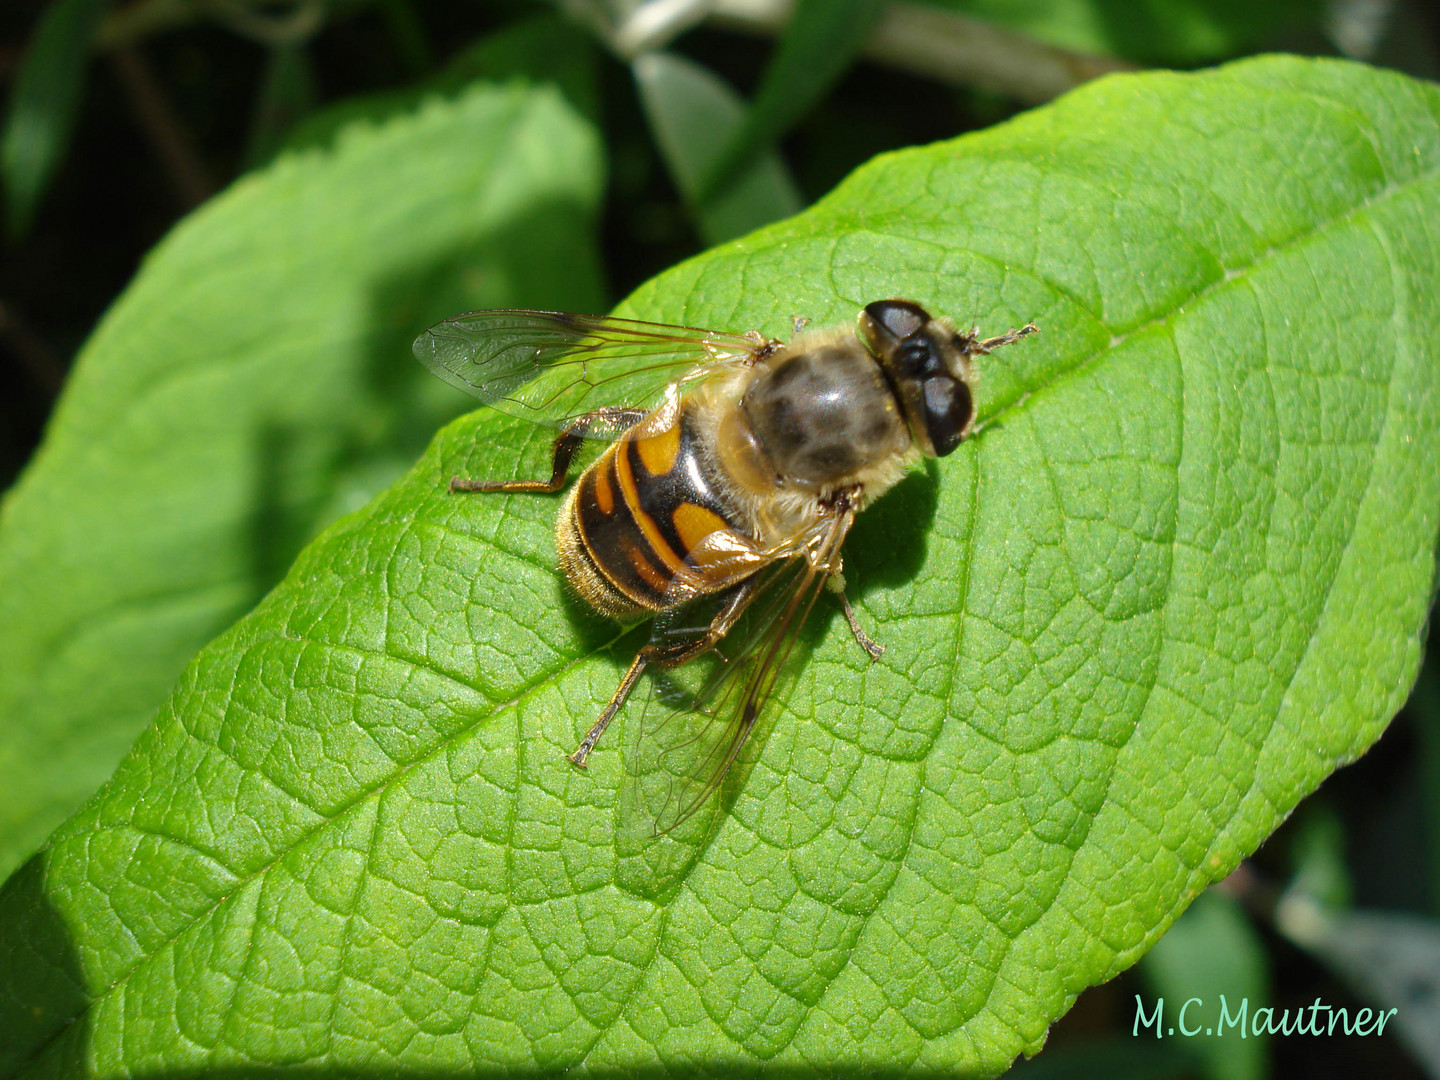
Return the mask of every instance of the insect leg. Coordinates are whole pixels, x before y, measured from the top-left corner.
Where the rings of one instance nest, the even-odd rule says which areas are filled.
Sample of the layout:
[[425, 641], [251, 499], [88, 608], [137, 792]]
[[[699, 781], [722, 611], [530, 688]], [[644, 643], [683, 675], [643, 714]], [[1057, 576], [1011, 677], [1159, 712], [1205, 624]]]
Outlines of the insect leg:
[[673, 667], [685, 663], [712, 648], [729, 632], [754, 597], [758, 578], [749, 577], [736, 586], [719, 609], [703, 634], [695, 638], [669, 645], [662, 645], [652, 640], [640, 652], [652, 662], [661, 667]]
[[817, 567], [827, 573], [826, 584], [830, 590], [838, 595], [844, 615], [857, 642], [867, 653], [872, 661], [878, 660], [885, 650], [884, 646], [874, 641], [862, 628], [845, 592], [846, 581], [841, 569], [839, 547], [848, 531], [854, 515], [853, 501], [860, 491], [858, 487], [837, 492], [832, 496], [830, 505], [824, 507], [828, 513], [841, 516], [838, 536], [829, 537], [829, 548]]
[[564, 485], [572, 457], [589, 427], [598, 420], [624, 427], [632, 427], [647, 415], [644, 410], [612, 407], [604, 407], [577, 417], [564, 428], [553, 444], [552, 475], [548, 481], [485, 481], [453, 477], [448, 488], [453, 493], [494, 492], [503, 493], [552, 493], [560, 490]]
[[1033, 323], [1029, 323], [1017, 330], [1012, 330], [1002, 335], [978, 342], [975, 347], [975, 351], [982, 354], [990, 352], [999, 347], [1013, 343], [1030, 334], [1038, 333], [1038, 327]]
[[624, 702], [647, 665], [652, 663], [660, 667], [672, 667], [684, 663], [714, 646], [733, 626], [754, 596], [756, 578], [750, 578], [739, 584], [718, 611], [703, 635], [669, 647], [652, 642], [646, 644], [638, 653], [600, 716], [574, 752], [566, 757], [574, 764], [583, 768], [589, 755]]
[[622, 705], [647, 664], [646, 649], [642, 649], [636, 656], [607, 705], [595, 723], [572, 754], [567, 755], [567, 759], [580, 768], [586, 768], [587, 758]]
[[874, 641], [862, 628], [842, 586], [838, 592], [844, 615], [857, 642], [869, 655], [872, 661], [878, 660], [885, 650], [885, 646]]

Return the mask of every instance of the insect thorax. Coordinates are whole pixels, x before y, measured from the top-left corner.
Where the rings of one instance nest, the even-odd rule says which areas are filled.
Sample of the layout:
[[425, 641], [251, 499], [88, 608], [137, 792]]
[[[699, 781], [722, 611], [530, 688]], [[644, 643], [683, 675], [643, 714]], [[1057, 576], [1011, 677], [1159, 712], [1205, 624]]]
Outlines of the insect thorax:
[[823, 343], [783, 355], [755, 379], [741, 400], [741, 408], [763, 450], [784, 482], [817, 492], [854, 481], [879, 462], [904, 453], [911, 439], [895, 398], [878, 364], [850, 335], [847, 343]]

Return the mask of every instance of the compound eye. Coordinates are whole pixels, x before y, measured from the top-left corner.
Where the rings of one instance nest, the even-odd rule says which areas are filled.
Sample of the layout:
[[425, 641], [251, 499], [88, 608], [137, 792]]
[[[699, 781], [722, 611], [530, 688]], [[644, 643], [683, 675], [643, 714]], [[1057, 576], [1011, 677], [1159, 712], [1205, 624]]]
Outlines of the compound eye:
[[935, 361], [935, 351], [929, 342], [923, 338], [913, 338], [902, 343], [895, 352], [894, 367], [899, 374], [910, 377], [920, 377], [934, 373]]
[[947, 376], [938, 376], [924, 380], [923, 398], [926, 429], [937, 457], [946, 456], [958, 446], [968, 431], [974, 415], [973, 400], [968, 386], [963, 382]]
[[929, 322], [931, 318], [925, 310], [913, 302], [892, 299], [870, 303], [865, 310], [879, 331], [889, 336], [894, 343], [909, 337]]

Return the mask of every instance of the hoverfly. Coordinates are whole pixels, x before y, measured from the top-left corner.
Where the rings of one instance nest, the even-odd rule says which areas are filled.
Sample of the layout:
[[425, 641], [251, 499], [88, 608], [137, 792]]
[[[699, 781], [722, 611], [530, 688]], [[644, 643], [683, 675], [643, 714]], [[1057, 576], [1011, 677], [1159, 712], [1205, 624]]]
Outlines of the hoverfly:
[[414, 344], [415, 355], [442, 380], [509, 414], [559, 426], [548, 480], [505, 482], [453, 478], [451, 492], [553, 493], [561, 490], [582, 437], [610, 442], [566, 494], [556, 522], [560, 567], [574, 590], [599, 613], [621, 620], [655, 617], [652, 635], [569, 760], [581, 768], [646, 667], [672, 668], [713, 650], [746, 614], [744, 638], [688, 703], [644, 736], [662, 782], [648, 798], [657, 834], [675, 828], [714, 795], [757, 722], [803, 623], [827, 583], [836, 594], [856, 641], [874, 659], [883, 651], [862, 629], [844, 592], [841, 549], [856, 514], [897, 483], [915, 461], [951, 454], [974, 426], [973, 358], [1037, 332], [1033, 323], [988, 340], [960, 331], [909, 300], [889, 299], [867, 304], [854, 327], [801, 331], [788, 344], [753, 331], [733, 333], [599, 316], [524, 310], [488, 310], [455, 316], [428, 329]]

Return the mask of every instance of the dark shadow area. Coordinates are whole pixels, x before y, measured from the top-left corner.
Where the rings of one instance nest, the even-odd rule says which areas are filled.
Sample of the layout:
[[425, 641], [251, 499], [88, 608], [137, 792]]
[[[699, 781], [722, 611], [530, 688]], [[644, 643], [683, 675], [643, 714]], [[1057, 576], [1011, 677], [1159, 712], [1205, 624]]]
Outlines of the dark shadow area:
[[313, 497], [297, 499], [297, 485], [292, 481], [289, 468], [296, 460], [299, 449], [312, 434], [298, 430], [296, 424], [262, 423], [256, 434], [256, 467], [254, 496], [249, 524], [247, 549], [251, 556], [251, 597], [256, 601], [280, 580], [304, 544], [315, 534], [322, 523], [318, 520], [317, 505], [322, 501]]
[[848, 591], [853, 602], [874, 587], [894, 587], [913, 579], [924, 564], [928, 547], [928, 535], [938, 510], [941, 463], [927, 459], [924, 470], [912, 472], [873, 505], [858, 516], [844, 547], [845, 573]]
[[86, 1019], [90, 1001], [76, 948], [63, 916], [53, 906], [45, 888], [45, 852], [40, 852], [18, 869], [0, 889], [0, 1008], [0, 1076], [11, 1076], [40, 1063], [39, 1058], [56, 1053], [58, 1039], [66, 1042], [62, 1055], [73, 1062], [85, 1059]]
[[[637, 623], [625, 624], [598, 614], [562, 578], [560, 582], [561, 601], [560, 610], [555, 613], [555, 617], [568, 619], [572, 631], [578, 637], [580, 650], [585, 653], [593, 652], [613, 646], [618, 661], [626, 664], [648, 639], [650, 621], [644, 620]], [[559, 575], [558, 556], [556, 570]], [[555, 557], [552, 549], [549, 554]]]
[[1029, 1061], [1021, 1059], [1005, 1075], [1016, 1080], [1076, 1080], [1083, 1077], [1121, 1077], [1125, 1080], [1185, 1080], [1206, 1076], [1203, 1059], [1180, 1040], [1159, 1041], [1147, 1032], [1148, 1039], [1113, 1037], [1045, 1050]]
[[[354, 57], [337, 48], [333, 57], [327, 54], [328, 36], [317, 37], [315, 47], [322, 76], [339, 91], [340, 99], [301, 118], [281, 133], [282, 141], [276, 150], [330, 145], [343, 127], [357, 120], [380, 124], [395, 115], [416, 110], [426, 99], [458, 97], [477, 83], [553, 85], [576, 111], [592, 121], [599, 121], [600, 105], [598, 85], [599, 44], [574, 21], [554, 13], [538, 13], [532, 4], [493, 1], [468, 16], [476, 25], [443, 37], [447, 43], [460, 43], [437, 70], [431, 62], [409, 72], [392, 72], [387, 79], [366, 78], [363, 85], [344, 86], [355, 81]], [[430, 18], [441, 5], [434, 5], [424, 13]], [[375, 91], [377, 81], [388, 87]]]

